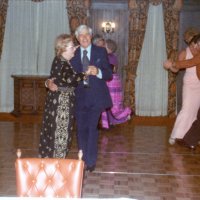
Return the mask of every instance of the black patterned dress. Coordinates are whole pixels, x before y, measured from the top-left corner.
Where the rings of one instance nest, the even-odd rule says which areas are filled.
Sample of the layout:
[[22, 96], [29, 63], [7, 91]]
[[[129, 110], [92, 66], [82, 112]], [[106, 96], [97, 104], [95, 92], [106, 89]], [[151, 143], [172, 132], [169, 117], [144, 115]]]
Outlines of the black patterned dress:
[[44, 113], [41, 130], [40, 136], [39, 151], [39, 157], [46, 158], [65, 158], [69, 150], [69, 144], [70, 146], [74, 117], [74, 107], [75, 97], [74, 90], [77, 85], [79, 81], [82, 81], [84, 77], [84, 73], [76, 73], [73, 69], [69, 62], [62, 58], [55, 57], [52, 65], [50, 78], [55, 78], [54, 83], [59, 87], [58, 91], [48, 91], [45, 104], [45, 108]]

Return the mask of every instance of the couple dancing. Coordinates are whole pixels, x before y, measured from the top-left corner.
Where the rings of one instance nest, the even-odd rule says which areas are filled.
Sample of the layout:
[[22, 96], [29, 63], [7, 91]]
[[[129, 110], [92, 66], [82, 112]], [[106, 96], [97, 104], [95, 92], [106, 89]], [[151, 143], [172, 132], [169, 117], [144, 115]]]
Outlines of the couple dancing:
[[176, 119], [171, 135], [168, 142], [172, 145], [176, 142], [183, 144], [190, 148], [194, 149], [198, 143], [198, 140], [200, 140], [200, 111], [198, 112], [200, 105], [200, 32], [193, 28], [189, 28], [185, 33], [185, 42], [187, 43], [188, 47], [180, 53], [178, 61], [167, 60], [164, 64], [165, 68], [170, 70], [173, 72], [177, 72], [181, 69], [187, 68], [184, 75], [183, 82], [182, 105], [181, 111], [179, 113]]
[[40, 136], [39, 153], [39, 157], [54, 157], [65, 158], [67, 155], [71, 141], [72, 135], [72, 128], [75, 114], [77, 129], [77, 134], [78, 148], [83, 151], [83, 159], [89, 171], [94, 171], [97, 159], [98, 143], [98, 137], [99, 133], [97, 128], [99, 119], [102, 112], [107, 108], [112, 107], [112, 102], [106, 82], [112, 78], [112, 71], [109, 64], [106, 49], [92, 45], [91, 41], [92, 37], [92, 29], [85, 25], [81, 25], [75, 30], [75, 35], [80, 44], [78, 48], [74, 46], [71, 36], [65, 34], [58, 37], [55, 45], [56, 55], [51, 68], [51, 74], [46, 84], [50, 90], [48, 92], [45, 107], [44, 114]]

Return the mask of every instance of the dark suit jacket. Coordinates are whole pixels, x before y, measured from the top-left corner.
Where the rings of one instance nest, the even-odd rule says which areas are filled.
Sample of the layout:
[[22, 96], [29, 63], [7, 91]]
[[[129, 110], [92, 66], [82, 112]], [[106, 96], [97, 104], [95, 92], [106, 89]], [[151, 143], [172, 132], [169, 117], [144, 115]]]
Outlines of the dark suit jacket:
[[[106, 49], [101, 47], [98, 47], [92, 44], [91, 51], [90, 64], [95, 66], [102, 70], [102, 79], [97, 78], [99, 77], [94, 76], [90, 76], [89, 79], [89, 88], [85, 88], [83, 82], [81, 82], [78, 86], [75, 91], [76, 97], [76, 110], [78, 110], [82, 109], [86, 106], [87, 107], [92, 107], [95, 109], [99, 109], [103, 111], [104, 110], [112, 106], [112, 102], [108, 88], [106, 84], [106, 81], [111, 79], [112, 77], [112, 71], [109, 64]], [[79, 47], [75, 52], [75, 56], [71, 59], [71, 63], [73, 67], [76, 72], [82, 72], [83, 68], [81, 60], [81, 52]]]

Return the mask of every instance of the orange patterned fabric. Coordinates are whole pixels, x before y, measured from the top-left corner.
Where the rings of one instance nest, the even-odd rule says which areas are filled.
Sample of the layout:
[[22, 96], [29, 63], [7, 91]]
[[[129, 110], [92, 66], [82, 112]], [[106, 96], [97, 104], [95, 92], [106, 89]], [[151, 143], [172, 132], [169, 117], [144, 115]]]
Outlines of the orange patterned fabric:
[[[169, 58], [169, 56], [171, 52], [178, 52], [179, 29], [179, 19], [180, 11], [175, 7], [174, 6], [177, 2], [177, 0], [163, 0], [164, 16], [165, 33], [166, 39], [167, 54]], [[176, 106], [176, 76], [174, 73], [170, 72], [169, 71], [168, 80], [168, 115], [169, 117], [173, 117], [177, 114], [175, 114]]]
[[134, 112], [135, 110], [135, 84], [136, 72], [142, 46], [144, 38], [145, 31], [147, 19], [148, 10], [149, 2], [145, 0], [135, 0], [133, 4], [133, 0], [132, 2], [132, 7], [129, 1], [129, 6], [131, 6], [131, 8], [129, 8], [130, 12], [129, 19], [129, 38], [128, 59], [128, 64], [125, 69], [126, 69], [126, 78], [124, 96], [125, 94], [125, 105], [126, 105], [131, 107]]
[[41, 2], [45, 0], [32, 0], [30, 1], [37, 2]]
[[88, 25], [88, 20], [90, 4], [91, 4], [90, 0], [65, 0], [67, 1], [67, 5], [68, 15], [70, 27], [72, 34], [76, 31], [75, 30], [79, 25], [84, 24]]
[[[178, 38], [179, 16], [179, 10], [173, 5], [177, 4], [177, 0], [129, 0], [129, 8], [130, 12], [129, 21], [129, 41], [128, 60], [128, 64], [126, 67], [126, 72], [125, 95], [125, 104], [130, 105], [133, 110], [135, 110], [135, 80], [137, 67], [144, 38], [148, 12], [149, 3], [156, 5], [163, 3], [164, 15], [164, 20], [166, 36], [167, 52], [167, 56], [173, 51], [178, 52]], [[169, 95], [168, 102], [168, 116], [175, 116], [176, 100], [176, 88], [175, 75], [169, 72], [169, 82], [168, 97]]]
[[1, 57], [2, 49], [3, 45], [3, 41], [5, 28], [6, 21], [6, 17], [8, 5], [8, 0], [1, 0], [0, 3], [0, 59]]

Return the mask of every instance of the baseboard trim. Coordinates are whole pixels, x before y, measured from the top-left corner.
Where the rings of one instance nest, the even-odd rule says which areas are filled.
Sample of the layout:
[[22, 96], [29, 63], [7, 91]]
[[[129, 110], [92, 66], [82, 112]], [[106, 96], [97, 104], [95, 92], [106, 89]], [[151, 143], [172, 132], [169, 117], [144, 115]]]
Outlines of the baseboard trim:
[[42, 120], [42, 115], [41, 115], [25, 114], [17, 116], [12, 114], [13, 113], [0, 113], [0, 121], [6, 121], [21, 122], [34, 122], [38, 123], [36, 122], [40, 123]]

